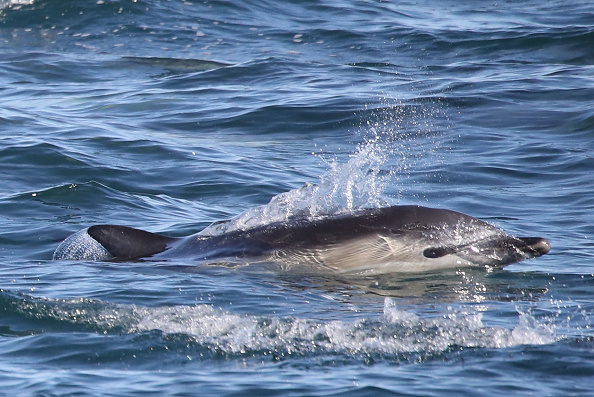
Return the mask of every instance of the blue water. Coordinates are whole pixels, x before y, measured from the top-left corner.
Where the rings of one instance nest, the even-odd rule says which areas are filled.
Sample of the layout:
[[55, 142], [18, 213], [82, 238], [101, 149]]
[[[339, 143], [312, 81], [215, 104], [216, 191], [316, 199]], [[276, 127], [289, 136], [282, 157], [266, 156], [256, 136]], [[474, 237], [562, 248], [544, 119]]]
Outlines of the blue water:
[[[585, 0], [501, 2], [444, 1], [394, 2], [76, 0], [0, 0], [0, 393], [7, 395], [224, 395], [361, 396], [590, 395], [594, 369], [594, 182], [594, 4]], [[357, 279], [270, 271], [255, 267], [194, 266], [188, 261], [117, 263], [51, 261], [53, 250], [67, 235], [93, 224], [113, 222], [179, 237], [198, 232], [211, 223], [246, 213], [240, 222], [264, 222], [304, 209], [327, 212], [392, 204], [418, 204], [457, 210], [499, 225], [511, 234], [547, 237], [554, 248], [547, 256], [491, 272], [481, 269]]]

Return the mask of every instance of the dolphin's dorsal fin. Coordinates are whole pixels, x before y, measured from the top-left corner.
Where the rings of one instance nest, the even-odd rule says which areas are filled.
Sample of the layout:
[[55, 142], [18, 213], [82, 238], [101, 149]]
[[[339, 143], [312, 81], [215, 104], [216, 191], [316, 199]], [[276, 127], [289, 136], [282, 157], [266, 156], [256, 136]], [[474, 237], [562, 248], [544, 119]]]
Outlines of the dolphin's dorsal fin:
[[177, 239], [153, 233], [124, 226], [112, 225], [98, 225], [89, 227], [87, 231], [89, 235], [99, 243], [113, 256], [115, 260], [131, 260], [151, 256], [164, 251], [168, 248], [168, 244]]

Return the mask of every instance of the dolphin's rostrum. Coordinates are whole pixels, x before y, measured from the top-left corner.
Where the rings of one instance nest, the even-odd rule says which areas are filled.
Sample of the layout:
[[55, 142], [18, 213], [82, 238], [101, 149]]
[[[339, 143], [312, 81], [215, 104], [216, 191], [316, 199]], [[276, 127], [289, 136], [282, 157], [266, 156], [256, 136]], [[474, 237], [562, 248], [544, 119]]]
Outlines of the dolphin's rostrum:
[[183, 238], [168, 237], [124, 226], [108, 225], [91, 226], [69, 237], [55, 251], [54, 260], [106, 260], [127, 261], [148, 258], [156, 260], [171, 258], [190, 258], [199, 263], [242, 263], [269, 262], [280, 263], [283, 267], [306, 266], [342, 273], [372, 274], [398, 272], [417, 272], [478, 266], [500, 267], [546, 254], [552, 248], [546, 239], [531, 237], [514, 237], [483, 221], [455, 211], [417, 206], [392, 206], [316, 218], [290, 218], [286, 221], [214, 235], [198, 234]]

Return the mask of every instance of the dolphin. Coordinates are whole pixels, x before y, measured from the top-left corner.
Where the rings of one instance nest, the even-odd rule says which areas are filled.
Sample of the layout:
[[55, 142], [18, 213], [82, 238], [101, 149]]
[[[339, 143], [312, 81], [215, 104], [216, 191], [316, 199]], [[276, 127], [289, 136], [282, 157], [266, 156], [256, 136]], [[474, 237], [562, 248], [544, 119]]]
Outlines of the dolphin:
[[314, 218], [296, 217], [280, 222], [217, 234], [197, 234], [182, 238], [170, 237], [124, 226], [112, 225], [95, 225], [82, 230], [69, 237], [58, 246], [53, 256], [55, 260], [108, 260], [112, 261], [165, 260], [169, 258], [188, 258], [201, 264], [275, 262], [285, 268], [308, 265], [323, 270], [344, 274], [377, 274], [399, 272], [420, 272], [473, 267], [501, 268], [516, 262], [541, 256], [549, 252], [552, 246], [546, 239], [537, 237], [515, 237], [488, 223], [456, 211], [409, 205], [368, 209]]

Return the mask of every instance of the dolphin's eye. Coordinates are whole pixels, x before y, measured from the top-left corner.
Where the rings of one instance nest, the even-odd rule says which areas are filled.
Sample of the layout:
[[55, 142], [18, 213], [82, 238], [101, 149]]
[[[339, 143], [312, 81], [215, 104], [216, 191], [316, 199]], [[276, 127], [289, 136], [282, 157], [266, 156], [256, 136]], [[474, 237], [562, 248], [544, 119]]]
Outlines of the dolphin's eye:
[[430, 248], [426, 248], [423, 252], [423, 256], [433, 259], [442, 257], [450, 253], [452, 253], [452, 250], [446, 247], [428, 247]]

